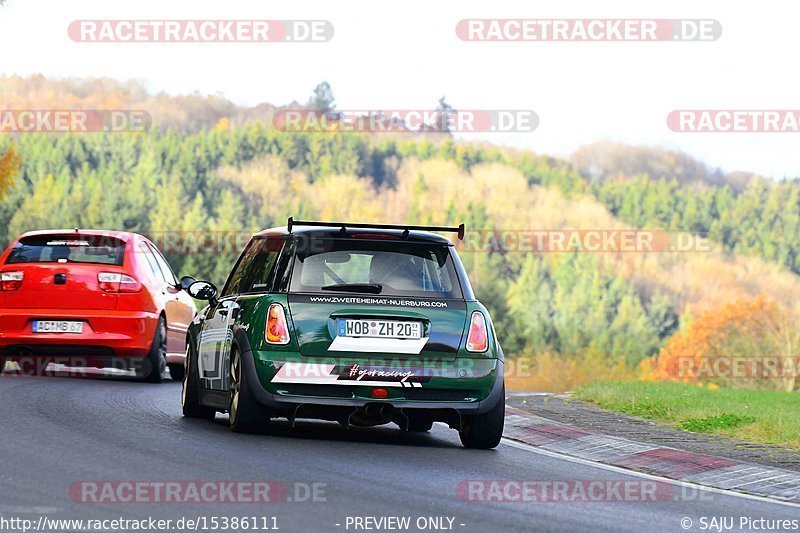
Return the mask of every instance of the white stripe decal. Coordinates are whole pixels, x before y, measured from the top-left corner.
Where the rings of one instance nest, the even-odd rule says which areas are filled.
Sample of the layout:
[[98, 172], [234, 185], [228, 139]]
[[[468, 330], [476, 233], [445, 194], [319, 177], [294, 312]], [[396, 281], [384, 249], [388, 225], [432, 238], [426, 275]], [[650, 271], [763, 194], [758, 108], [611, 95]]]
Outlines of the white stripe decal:
[[422, 387], [422, 384], [403, 380], [395, 381], [376, 381], [365, 379], [352, 379], [340, 380], [338, 375], [332, 373], [336, 365], [309, 363], [290, 363], [286, 362], [270, 382], [275, 383], [291, 383], [357, 386], [388, 387]]
[[278, 378], [277, 376], [271, 381], [274, 383], [298, 383], [314, 385], [331, 385], [354, 386], [365, 386], [389, 388], [399, 388], [403, 386], [400, 382], [384, 381], [368, 381], [364, 380], [360, 381], [328, 379], [322, 378]]
[[337, 376], [332, 374], [336, 365], [328, 364], [306, 363], [300, 363], [286, 362], [279, 370], [272, 380], [273, 383], [330, 383], [337, 380]]

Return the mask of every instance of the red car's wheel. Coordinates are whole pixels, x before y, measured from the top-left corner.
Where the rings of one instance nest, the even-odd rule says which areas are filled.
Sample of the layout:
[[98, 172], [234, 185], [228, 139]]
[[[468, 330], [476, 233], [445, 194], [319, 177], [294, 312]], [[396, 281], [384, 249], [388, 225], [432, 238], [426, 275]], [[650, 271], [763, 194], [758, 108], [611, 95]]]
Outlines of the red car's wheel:
[[146, 381], [153, 383], [159, 383], [163, 381], [167, 370], [166, 345], [167, 335], [165, 318], [161, 316], [158, 321], [155, 334], [150, 352], [143, 362], [139, 375]]
[[179, 381], [183, 382], [185, 377], [185, 364], [177, 363], [169, 363], [168, 367], [171, 379], [175, 381]]

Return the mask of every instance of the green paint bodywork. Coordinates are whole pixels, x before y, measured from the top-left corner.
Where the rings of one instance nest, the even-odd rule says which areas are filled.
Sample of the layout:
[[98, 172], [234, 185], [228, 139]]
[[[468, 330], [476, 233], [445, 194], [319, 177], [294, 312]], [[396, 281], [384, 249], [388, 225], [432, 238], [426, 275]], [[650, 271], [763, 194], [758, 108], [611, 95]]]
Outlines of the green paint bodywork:
[[[467, 309], [413, 309], [319, 303], [289, 303], [286, 293], [240, 295], [236, 300], [241, 309], [233, 326], [245, 330], [251, 347], [259, 380], [264, 390], [277, 395], [286, 395], [285, 384], [270, 382], [285, 362], [296, 362], [343, 365], [357, 363], [363, 367], [407, 370], [412, 367], [431, 373], [431, 379], [422, 387], [446, 391], [465, 391], [464, 399], [477, 402], [486, 399], [493, 387], [502, 355], [493, 325], [485, 307], [477, 301], [460, 301]], [[440, 351], [424, 351], [419, 355], [328, 352], [327, 348], [335, 334], [333, 317], [360, 316], [364, 315], [416, 319], [426, 322], [426, 333], [430, 333], [431, 328], [443, 338], [452, 339], [454, 352]], [[279, 303], [284, 306], [291, 333], [291, 340], [286, 346], [268, 345], [264, 335], [268, 309], [271, 303]], [[488, 319], [489, 347], [485, 353], [469, 353], [465, 349], [466, 326], [473, 311], [479, 311]], [[342, 386], [356, 398], [370, 399], [371, 386]], [[398, 403], [403, 403], [403, 388], [388, 388], [389, 398]]]

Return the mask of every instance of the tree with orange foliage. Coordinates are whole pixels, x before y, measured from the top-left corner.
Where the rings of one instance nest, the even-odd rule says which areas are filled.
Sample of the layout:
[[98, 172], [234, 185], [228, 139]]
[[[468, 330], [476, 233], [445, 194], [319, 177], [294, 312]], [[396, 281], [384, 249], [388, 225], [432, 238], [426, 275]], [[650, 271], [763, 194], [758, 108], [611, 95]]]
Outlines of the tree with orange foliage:
[[12, 146], [0, 158], [0, 199], [2, 199], [10, 188], [21, 164], [21, 158]]
[[722, 385], [743, 388], [795, 390], [798, 383], [798, 353], [800, 349], [800, 330], [796, 313], [777, 305], [775, 301], [759, 296], [729, 303], [718, 309], [706, 311], [670, 338], [657, 356], [642, 362], [641, 369], [645, 380], [675, 380]]
[[217, 122], [213, 128], [214, 131], [222, 132], [226, 132], [230, 130], [230, 120], [226, 117], [222, 116]]

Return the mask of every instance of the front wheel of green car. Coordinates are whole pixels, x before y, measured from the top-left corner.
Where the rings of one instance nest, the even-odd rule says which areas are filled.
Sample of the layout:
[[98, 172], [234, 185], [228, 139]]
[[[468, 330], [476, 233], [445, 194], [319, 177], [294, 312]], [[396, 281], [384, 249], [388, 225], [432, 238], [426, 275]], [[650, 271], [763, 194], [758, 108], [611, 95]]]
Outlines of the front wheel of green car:
[[496, 405], [489, 411], [480, 415], [464, 416], [462, 423], [462, 429], [459, 433], [462, 444], [465, 448], [482, 449], [489, 449], [497, 447], [501, 440], [504, 426], [505, 404], [505, 391], [503, 387], [500, 398]]
[[233, 349], [231, 354], [230, 377], [230, 393], [229, 426], [232, 431], [238, 433], [258, 433], [266, 430], [269, 424], [269, 419], [264, 407], [259, 404], [251, 392], [247, 378], [247, 372], [244, 366], [239, 350]]

